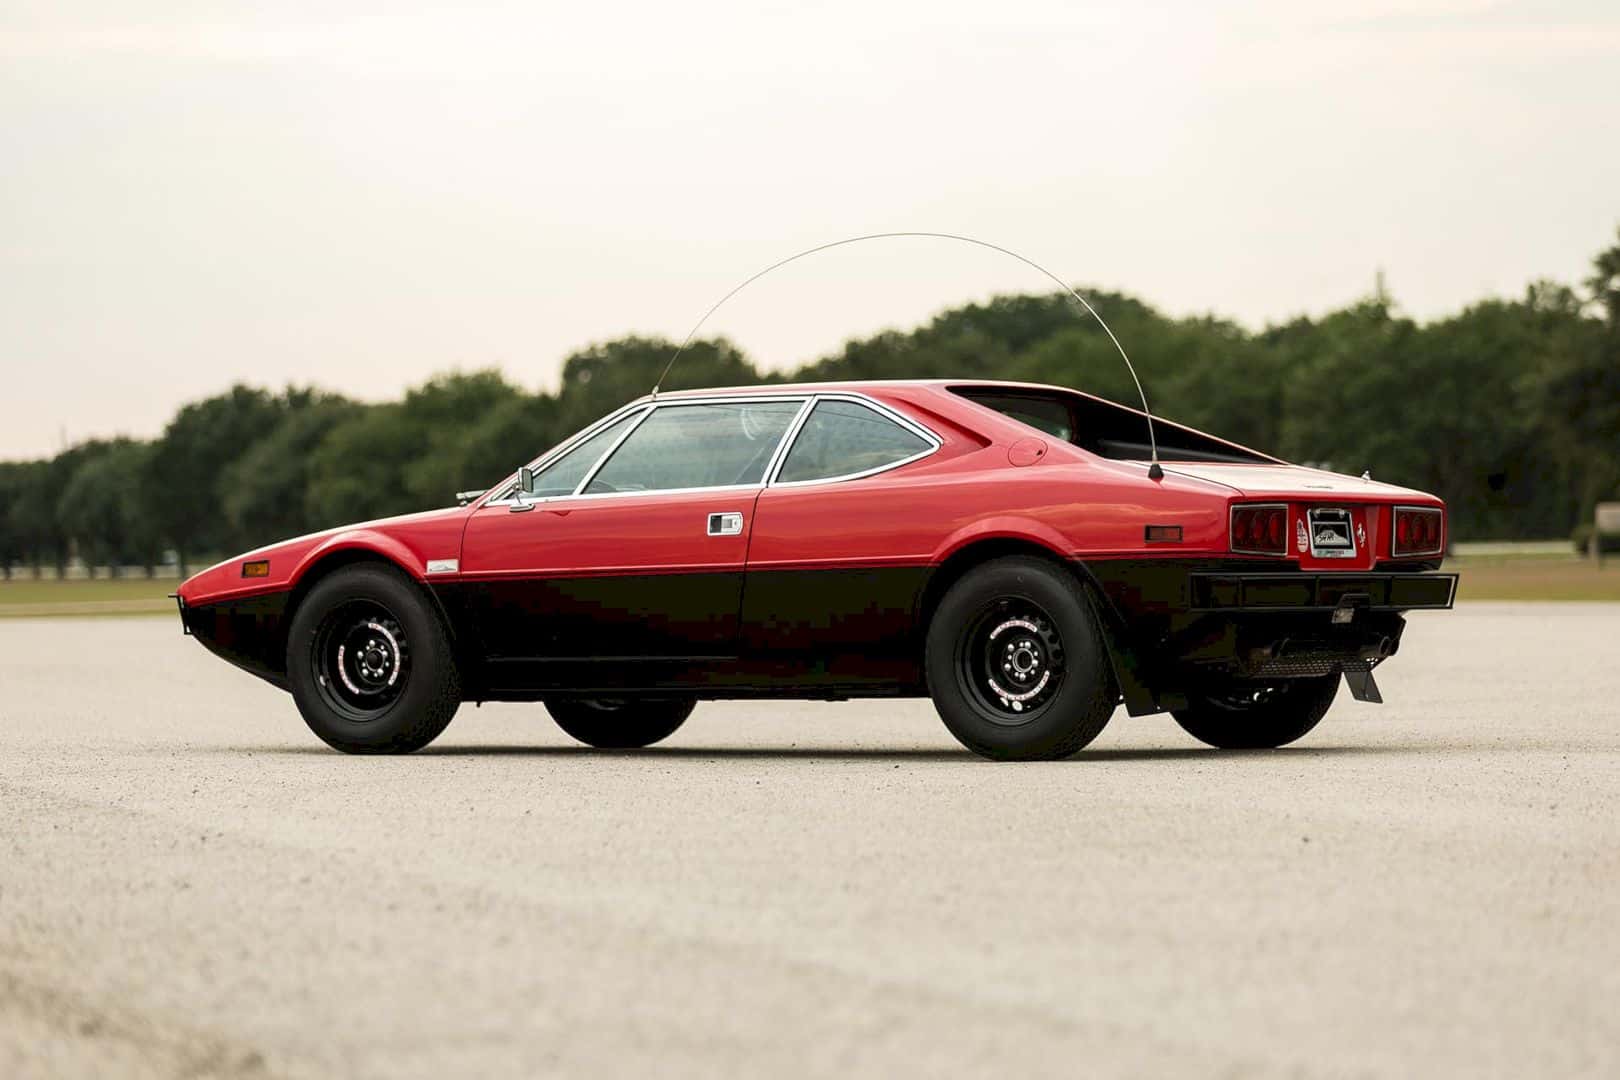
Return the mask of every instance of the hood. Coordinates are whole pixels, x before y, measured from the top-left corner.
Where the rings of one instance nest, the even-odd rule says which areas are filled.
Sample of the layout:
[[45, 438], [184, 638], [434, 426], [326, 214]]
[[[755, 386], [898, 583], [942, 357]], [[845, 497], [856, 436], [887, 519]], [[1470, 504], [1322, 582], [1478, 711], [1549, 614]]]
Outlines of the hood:
[[1350, 498], [1377, 501], [1415, 499], [1430, 503], [1434, 498], [1423, 493], [1403, 487], [1302, 466], [1266, 463], [1244, 464], [1169, 463], [1164, 465], [1165, 473], [1199, 479], [1225, 486], [1245, 497], [1289, 496], [1298, 499], [1311, 499], [1319, 497]]

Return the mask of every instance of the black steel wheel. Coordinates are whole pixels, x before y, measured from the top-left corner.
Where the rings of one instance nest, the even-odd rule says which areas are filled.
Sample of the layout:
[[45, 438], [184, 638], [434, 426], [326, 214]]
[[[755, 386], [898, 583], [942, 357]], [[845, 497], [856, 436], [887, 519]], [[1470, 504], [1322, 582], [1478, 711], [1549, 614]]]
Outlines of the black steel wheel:
[[956, 652], [958, 684], [964, 693], [972, 696], [985, 718], [993, 723], [1019, 727], [1038, 717], [1056, 699], [1064, 678], [1064, 647], [1053, 618], [1035, 602], [1023, 597], [999, 597], [981, 611], [965, 634], [959, 635]]
[[1188, 708], [1172, 711], [1175, 719], [1185, 731], [1206, 744], [1220, 749], [1271, 749], [1292, 743], [1311, 731], [1325, 715], [1336, 697], [1341, 677], [1337, 673], [1329, 676], [1288, 679], [1272, 684], [1235, 683], [1211, 688], [1192, 696]]
[[460, 706], [460, 680], [448, 634], [429, 598], [400, 571], [381, 564], [367, 563], [340, 569], [317, 583], [293, 611], [287, 658], [289, 680], [299, 711], [313, 732], [331, 746], [349, 753], [406, 753], [427, 745], [443, 730]]
[[318, 690], [330, 708], [353, 721], [366, 722], [384, 715], [409, 684], [409, 640], [398, 618], [386, 606], [368, 598], [342, 601], [322, 617], [311, 646]]
[[1077, 578], [1064, 567], [1040, 558], [1017, 556], [993, 560], [969, 571], [946, 592], [929, 624], [925, 664], [930, 693], [947, 728], [970, 750], [996, 760], [1067, 758], [1093, 740], [1110, 718], [1118, 698], [1097, 618]]
[[695, 707], [695, 701], [688, 699], [553, 699], [545, 702], [547, 709], [560, 727], [573, 738], [590, 746], [606, 749], [633, 749], [652, 745], [669, 736], [683, 724]]

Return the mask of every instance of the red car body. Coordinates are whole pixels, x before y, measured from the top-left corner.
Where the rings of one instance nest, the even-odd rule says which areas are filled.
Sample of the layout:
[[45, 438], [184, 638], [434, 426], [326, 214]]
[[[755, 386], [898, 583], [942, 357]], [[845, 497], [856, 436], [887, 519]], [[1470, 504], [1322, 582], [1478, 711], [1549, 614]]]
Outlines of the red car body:
[[[681, 690], [699, 696], [843, 696], [924, 694], [921, 633], [943, 587], [975, 563], [1014, 551], [1064, 562], [1096, 590], [1122, 695], [1133, 713], [1172, 705], [1197, 669], [1288, 675], [1288, 641], [1310, 641], [1299, 663], [1359, 667], [1391, 655], [1400, 641], [1400, 610], [1451, 605], [1456, 575], [1437, 575], [1440, 554], [1398, 558], [1393, 548], [1396, 506], [1444, 511], [1435, 495], [1294, 465], [1158, 420], [1164, 476], [1151, 480], [1146, 461], [1104, 457], [1102, 444], [1138, 448], [1146, 427], [1140, 412], [1054, 386], [939, 381], [801, 385], [664, 393], [655, 405], [716, 400], [803, 400], [832, 396], [871, 403], [929, 433], [936, 449], [867, 476], [808, 483], [553, 497], [517, 514], [498, 486], [467, 505], [341, 528], [263, 547], [194, 575], [178, 592], [186, 629], [227, 660], [282, 686], [286, 682], [287, 617], [316, 579], [357, 560], [381, 560], [408, 574], [434, 597], [450, 630], [468, 699], [531, 699], [578, 693]], [[973, 397], [1073, 403], [1077, 426], [1107, 427], [1093, 447], [1042, 432]], [[1234, 553], [1233, 509], [1256, 504], [1286, 507], [1285, 555]], [[1302, 532], [1314, 507], [1346, 511], [1360, 540], [1348, 557], [1317, 556]], [[742, 517], [740, 532], [716, 536], [703, 526], [716, 512]], [[1350, 615], [1338, 628], [1319, 617], [1343, 609]]]
[[[1442, 502], [1429, 494], [1286, 463], [1180, 425], [1155, 420], [1163, 476], [1150, 476], [1144, 414], [1065, 388], [962, 380], [771, 386], [671, 393], [633, 403], [536, 461], [539, 467], [636, 410], [699, 402], [779, 402], [800, 411], [759, 482], [684, 490], [518, 497], [511, 478], [465, 505], [331, 530], [257, 549], [186, 580], [178, 594], [186, 630], [231, 663], [286, 687], [289, 619], [316, 581], [358, 561], [384, 562], [414, 580], [443, 615], [467, 700], [535, 700], [574, 695], [680, 694], [699, 697], [835, 697], [927, 694], [923, 642], [933, 610], [950, 584], [984, 561], [1023, 552], [1070, 568], [1095, 603], [1120, 696], [1133, 715], [1173, 708], [1211, 679], [1277, 678], [1345, 671], [1361, 697], [1374, 696], [1370, 668], [1396, 652], [1406, 609], [1451, 607], [1456, 576], [1437, 573], [1445, 543]], [[928, 450], [863, 475], [788, 484], [777, 476], [805, 414], [821, 399], [869, 407], [926, 440]]]

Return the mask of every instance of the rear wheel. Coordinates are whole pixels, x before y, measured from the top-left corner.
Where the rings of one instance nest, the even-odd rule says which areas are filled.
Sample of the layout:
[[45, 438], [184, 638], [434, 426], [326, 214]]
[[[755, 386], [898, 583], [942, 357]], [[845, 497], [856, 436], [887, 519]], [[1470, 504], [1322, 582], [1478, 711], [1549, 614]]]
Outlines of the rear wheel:
[[657, 700], [615, 699], [557, 699], [545, 702], [546, 708], [560, 727], [576, 740], [594, 747], [608, 749], [628, 749], [649, 746], [669, 736], [683, 724], [695, 707], [695, 702], [688, 699]]
[[331, 747], [350, 753], [408, 753], [429, 744], [447, 726], [460, 705], [460, 681], [449, 637], [438, 614], [416, 585], [400, 572], [380, 565], [357, 565], [337, 571], [314, 586], [295, 611], [289, 631], [287, 670], [296, 705], [311, 730]]
[[972, 569], [948, 590], [935, 612], [928, 628], [925, 664], [929, 688], [939, 714], [953, 735], [973, 752], [995, 760], [1061, 759], [1073, 754], [1096, 738], [1112, 714], [1117, 698], [1098, 622], [1079, 582], [1066, 569], [1035, 557], [1016, 556], [998, 559]]
[[1237, 684], [1191, 697], [1190, 707], [1172, 712], [1175, 719], [1189, 734], [1211, 746], [1224, 749], [1258, 749], [1275, 748], [1292, 743], [1311, 731], [1329, 710], [1338, 690], [1340, 675], [1294, 679], [1267, 685]]

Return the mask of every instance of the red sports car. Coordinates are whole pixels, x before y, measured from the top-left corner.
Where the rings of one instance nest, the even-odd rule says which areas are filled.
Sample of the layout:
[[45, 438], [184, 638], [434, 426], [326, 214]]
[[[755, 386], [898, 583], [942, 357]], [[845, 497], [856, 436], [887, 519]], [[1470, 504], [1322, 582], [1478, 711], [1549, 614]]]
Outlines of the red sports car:
[[1425, 493], [1294, 465], [1177, 424], [1153, 419], [1161, 465], [1151, 462], [1145, 414], [1067, 388], [966, 380], [771, 386], [662, 394], [627, 405], [460, 506], [333, 530], [260, 548], [195, 575], [177, 593], [185, 629], [218, 655], [288, 691], [317, 736], [344, 752], [412, 752], [436, 738], [464, 700], [542, 701], [568, 734], [597, 747], [642, 747], [670, 735], [701, 699], [931, 696], [948, 729], [971, 750], [994, 759], [1060, 759], [1091, 742], [1121, 702], [1132, 716], [1169, 710], [1190, 734], [1216, 747], [1275, 747], [1303, 737], [1330, 708], [1342, 676], [1357, 699], [1380, 701], [1371, 669], [1397, 651], [1407, 610], [1450, 608], [1457, 575], [1437, 573], [1447, 543], [1443, 503]]

